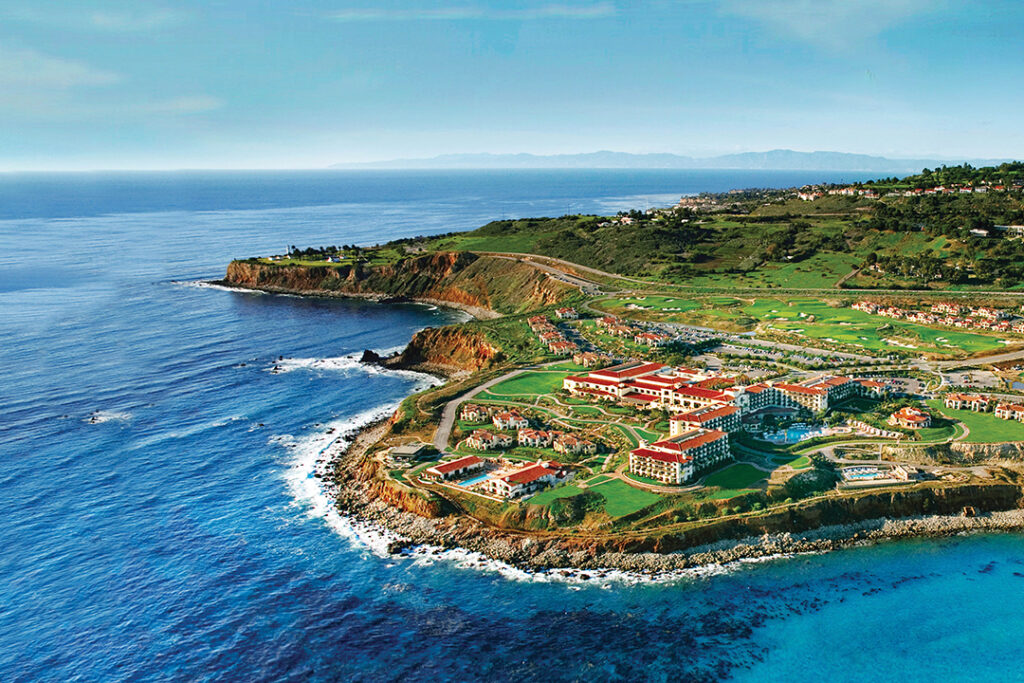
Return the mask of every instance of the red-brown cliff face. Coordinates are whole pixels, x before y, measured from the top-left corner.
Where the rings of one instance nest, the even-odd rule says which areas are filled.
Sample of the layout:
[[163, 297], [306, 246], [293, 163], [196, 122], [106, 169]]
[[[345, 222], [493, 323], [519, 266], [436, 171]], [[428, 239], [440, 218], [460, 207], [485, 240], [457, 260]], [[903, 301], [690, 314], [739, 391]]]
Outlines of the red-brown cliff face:
[[463, 307], [479, 317], [485, 317], [486, 312], [516, 313], [562, 301], [576, 294], [575, 288], [525, 263], [462, 252], [439, 252], [403, 259], [397, 263], [370, 267], [361, 265], [315, 266], [281, 265], [249, 260], [231, 262], [222, 284], [268, 291], [315, 295], [339, 295], [400, 297]]

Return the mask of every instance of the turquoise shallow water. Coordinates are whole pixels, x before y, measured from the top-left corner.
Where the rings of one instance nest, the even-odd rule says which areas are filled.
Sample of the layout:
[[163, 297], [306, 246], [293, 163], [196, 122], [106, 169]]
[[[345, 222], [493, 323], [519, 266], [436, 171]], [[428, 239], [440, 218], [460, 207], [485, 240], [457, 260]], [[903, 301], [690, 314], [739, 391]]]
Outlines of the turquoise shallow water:
[[418, 306], [391, 306], [241, 293], [192, 286], [188, 282], [219, 276], [229, 258], [278, 250], [286, 244], [367, 243], [394, 236], [468, 228], [494, 217], [582, 211], [607, 211], [685, 192], [750, 184], [791, 184], [816, 178], [687, 173], [566, 173], [499, 174], [174, 174], [0, 177], [0, 507], [0, 667], [4, 680], [756, 680], [1017, 680], [1024, 625], [1024, 538], [1009, 534], [894, 543], [818, 556], [803, 556], [687, 575], [671, 582], [529, 580], [466, 557], [384, 558], [326, 509], [309, 474], [318, 450], [347, 428], [399, 400], [426, 380], [419, 376], [367, 371], [350, 358], [365, 348], [398, 348], [419, 328], [459, 319], [457, 313]]

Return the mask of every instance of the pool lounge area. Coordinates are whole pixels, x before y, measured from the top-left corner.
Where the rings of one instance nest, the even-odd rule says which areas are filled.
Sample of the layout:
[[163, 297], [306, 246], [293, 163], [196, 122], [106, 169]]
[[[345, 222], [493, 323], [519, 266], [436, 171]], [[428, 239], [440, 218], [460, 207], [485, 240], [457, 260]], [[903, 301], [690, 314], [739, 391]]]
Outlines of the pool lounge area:
[[458, 485], [462, 487], [469, 488], [488, 479], [490, 475], [486, 473], [477, 475], [471, 477], [458, 483]]

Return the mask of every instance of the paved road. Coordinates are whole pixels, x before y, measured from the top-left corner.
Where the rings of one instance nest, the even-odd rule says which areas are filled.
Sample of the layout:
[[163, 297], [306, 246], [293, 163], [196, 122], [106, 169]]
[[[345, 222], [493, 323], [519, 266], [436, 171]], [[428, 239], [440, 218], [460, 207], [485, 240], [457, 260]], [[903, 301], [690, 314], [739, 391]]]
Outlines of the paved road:
[[500, 376], [479, 385], [448, 402], [443, 410], [441, 420], [434, 435], [433, 444], [438, 450], [443, 452], [447, 449], [452, 429], [456, 420], [459, 406], [464, 402], [474, 397], [481, 392], [507, 379], [514, 377], [530, 370], [554, 365], [565, 362], [565, 358], [546, 363], [523, 367]]

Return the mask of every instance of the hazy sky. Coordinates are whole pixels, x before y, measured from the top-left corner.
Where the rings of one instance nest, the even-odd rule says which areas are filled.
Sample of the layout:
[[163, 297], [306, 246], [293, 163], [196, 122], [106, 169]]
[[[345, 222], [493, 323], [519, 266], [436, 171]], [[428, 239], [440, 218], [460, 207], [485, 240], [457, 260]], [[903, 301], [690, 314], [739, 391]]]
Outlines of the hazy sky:
[[462, 0], [431, 2], [316, 0], [168, 2], [0, 0], [0, 169], [318, 167], [335, 162], [430, 156], [451, 152], [513, 152], [554, 153], [608, 150], [706, 155], [777, 148], [847, 151], [895, 156], [1024, 157], [1024, 3], [1017, 1], [870, 0], [564, 1], [509, 2]]

